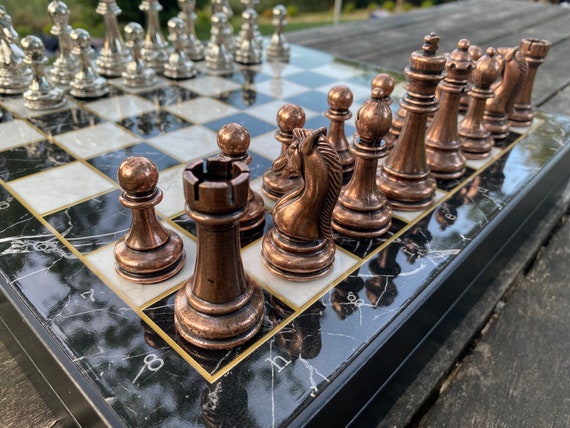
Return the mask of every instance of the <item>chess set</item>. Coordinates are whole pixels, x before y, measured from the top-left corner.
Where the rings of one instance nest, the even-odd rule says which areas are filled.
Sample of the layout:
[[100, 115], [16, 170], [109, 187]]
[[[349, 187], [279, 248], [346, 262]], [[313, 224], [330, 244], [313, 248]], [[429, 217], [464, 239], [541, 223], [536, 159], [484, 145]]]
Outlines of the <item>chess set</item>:
[[[79, 425], [100, 422], [113, 426], [281, 426], [333, 421], [345, 423], [408, 361], [433, 328], [465, 296], [484, 288], [560, 193], [568, 179], [570, 119], [534, 111], [513, 124], [500, 117], [513, 86], [535, 72], [543, 58], [517, 65], [515, 52], [490, 49], [474, 66], [465, 40], [447, 57], [437, 54], [437, 35], [426, 36], [403, 75], [343, 60], [315, 50], [287, 44], [282, 34], [283, 8], [274, 11], [278, 27], [267, 48], [267, 61], [260, 60], [252, 6], [247, 8], [238, 66], [227, 61], [223, 25], [228, 19], [214, 12], [212, 51], [189, 46], [182, 19], [168, 22], [175, 54], [163, 58], [163, 67], [149, 65], [161, 55], [145, 53], [142, 26], [130, 24], [125, 28], [130, 57], [116, 74], [118, 51], [109, 52], [93, 65], [88, 33], [66, 29], [65, 10], [57, 0], [51, 10], [59, 19], [56, 33], [70, 36], [56, 61], [65, 66], [75, 54], [84, 70], [70, 77], [63, 66], [48, 74], [64, 85], [59, 89], [45, 77], [42, 46], [34, 37], [21, 40], [27, 68], [8, 84], [6, 66], [1, 83], [5, 89], [0, 99], [0, 261], [3, 321], [47, 381], [56, 396]], [[457, 127], [461, 90], [472, 72], [471, 99], [461, 126]], [[459, 132], [468, 141], [469, 158], [457, 163], [457, 146], [441, 144]], [[97, 11], [111, 18], [107, 33], [117, 40], [112, 20], [119, 12], [115, 2], [101, 2]], [[494, 89], [496, 101], [482, 113], [500, 71], [506, 84]], [[25, 80], [39, 82], [27, 92], [9, 93]], [[159, 2], [143, 1], [147, 12], [157, 13]], [[494, 56], [516, 59], [501, 68]], [[163, 46], [155, 27], [152, 46]], [[493, 131], [480, 130], [484, 119]], [[425, 155], [413, 155], [425, 143]], [[351, 140], [352, 148], [337, 148]]]

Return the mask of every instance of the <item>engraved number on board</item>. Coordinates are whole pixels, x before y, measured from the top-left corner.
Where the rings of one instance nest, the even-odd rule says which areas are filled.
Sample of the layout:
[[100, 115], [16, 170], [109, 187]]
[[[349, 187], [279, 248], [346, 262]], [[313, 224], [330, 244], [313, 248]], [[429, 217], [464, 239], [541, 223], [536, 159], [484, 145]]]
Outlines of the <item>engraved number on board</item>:
[[145, 356], [143, 362], [143, 366], [137, 375], [133, 380], [132, 383], [135, 384], [139, 378], [146, 369], [151, 372], [155, 372], [161, 369], [164, 364], [164, 360], [158, 357], [154, 354], [149, 354]]
[[264, 360], [270, 363], [276, 368], [278, 373], [280, 372], [292, 362], [280, 356], [276, 356], [272, 358], [270, 357], [269, 357]]

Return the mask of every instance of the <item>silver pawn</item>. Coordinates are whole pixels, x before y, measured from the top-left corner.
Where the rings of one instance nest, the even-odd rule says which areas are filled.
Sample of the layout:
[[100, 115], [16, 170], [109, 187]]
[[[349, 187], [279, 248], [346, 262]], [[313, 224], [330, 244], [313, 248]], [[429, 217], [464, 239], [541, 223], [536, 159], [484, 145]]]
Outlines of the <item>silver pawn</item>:
[[122, 74], [122, 81], [126, 86], [138, 88], [143, 87], [148, 87], [154, 85], [157, 81], [156, 73], [153, 68], [146, 67], [142, 59], [141, 51], [144, 41], [144, 30], [141, 25], [135, 22], [131, 22], [124, 27], [126, 41], [126, 45], [130, 50], [132, 55], [132, 59], [126, 66], [125, 70]]
[[124, 68], [131, 58], [128, 49], [126, 49], [118, 26], [117, 17], [122, 12], [115, 0], [100, 0], [95, 12], [104, 17], [105, 31], [104, 43], [96, 62], [98, 74], [108, 77], [117, 77], [121, 75]]
[[146, 32], [145, 41], [141, 52], [143, 59], [147, 66], [151, 67], [158, 73], [162, 73], [165, 65], [168, 60], [168, 44], [164, 38], [160, 27], [159, 16], [159, 12], [163, 10], [162, 5], [156, 0], [143, 0], [138, 8], [146, 14]]
[[188, 79], [194, 77], [196, 74], [196, 70], [192, 61], [187, 58], [184, 49], [185, 44], [187, 40], [185, 24], [183, 20], [177, 17], [173, 17], [168, 22], [168, 26], [169, 34], [168, 38], [175, 49], [170, 53], [168, 62], [165, 65], [164, 72], [164, 76], [171, 79]]
[[79, 70], [76, 74], [71, 82], [70, 94], [75, 97], [80, 98], [97, 98], [107, 95], [109, 91], [108, 85], [106, 79], [98, 75], [91, 62], [91, 58], [94, 51], [91, 47], [91, 35], [85, 30], [80, 28], [72, 31], [70, 36], [73, 44], [72, 54], [77, 56], [80, 60], [81, 65]]
[[225, 36], [224, 31], [227, 21], [226, 15], [222, 13], [215, 13], [211, 19], [211, 36], [206, 53], [206, 71], [211, 74], [228, 74], [232, 73], [234, 69], [233, 60], [233, 55], [228, 51], [224, 42]]
[[26, 107], [32, 110], [47, 110], [60, 108], [66, 103], [63, 90], [51, 84], [46, 76], [45, 69], [45, 63], [48, 61], [44, 54], [45, 50], [44, 43], [36, 36], [30, 35], [23, 38], [21, 43], [25, 56], [24, 62], [31, 67], [33, 77], [28, 89], [23, 94], [24, 102]]
[[[233, 11], [228, 1], [229, 0], [212, 0], [211, 4], [212, 14], [212, 21], [215, 14], [220, 13], [224, 14], [227, 19], [220, 24], [222, 26], [223, 42], [225, 46], [227, 51], [233, 55], [235, 51], [236, 47], [235, 38], [233, 28], [231, 24], [231, 20], [233, 16]], [[210, 25], [214, 25], [213, 21]]]
[[290, 58], [290, 47], [283, 34], [283, 29], [286, 24], [287, 9], [282, 5], [277, 5], [272, 9], [273, 16], [272, 23], [275, 27], [275, 31], [272, 37], [269, 45], [267, 49], [267, 61], [274, 62], [288, 62]]
[[197, 16], [195, 12], [196, 2], [195, 0], [177, 0], [181, 11], [177, 16], [184, 21], [185, 25], [187, 39], [185, 43], [185, 52], [188, 58], [194, 61], [202, 61], [205, 57], [205, 48], [203, 44], [196, 35], [195, 30], [195, 23]]
[[32, 79], [32, 73], [30, 69], [24, 61], [24, 55], [20, 45], [19, 36], [13, 27], [11, 16], [7, 14], [4, 6], [0, 4], [0, 94], [22, 94], [28, 87]]
[[241, 0], [241, 4], [244, 5], [244, 10], [248, 9], [252, 9], [256, 11], [255, 18], [251, 25], [252, 25], [253, 31], [255, 38], [258, 42], [260, 49], [263, 49], [264, 44], [264, 40], [258, 26], [258, 15], [255, 7], [259, 4], [259, 0]]
[[70, 35], [72, 28], [69, 24], [70, 16], [70, 12], [67, 6], [64, 2], [57, 0], [52, 0], [48, 6], [48, 12], [54, 25], [50, 28], [50, 33], [58, 38], [58, 47], [59, 52], [57, 57], [49, 71], [49, 78], [52, 83], [66, 90], [69, 89], [71, 81], [79, 69], [80, 64], [77, 58], [71, 54], [72, 46]]
[[242, 14], [242, 26], [240, 32], [240, 36], [237, 44], [237, 48], [235, 56], [235, 61], [241, 64], [248, 65], [260, 64], [262, 61], [262, 50], [255, 36], [253, 23], [257, 21], [257, 14], [255, 10], [251, 8], [246, 8]]

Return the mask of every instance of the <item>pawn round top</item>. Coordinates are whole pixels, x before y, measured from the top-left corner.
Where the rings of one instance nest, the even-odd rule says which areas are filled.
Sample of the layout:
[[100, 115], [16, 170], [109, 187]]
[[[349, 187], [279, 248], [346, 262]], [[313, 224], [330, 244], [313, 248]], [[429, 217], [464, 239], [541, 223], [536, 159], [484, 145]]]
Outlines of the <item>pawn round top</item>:
[[124, 160], [119, 167], [117, 175], [119, 184], [124, 191], [128, 193], [138, 195], [151, 193], [156, 187], [159, 175], [157, 166], [150, 159], [140, 156], [133, 156]]
[[278, 110], [276, 118], [277, 120], [277, 126], [282, 130], [286, 132], [292, 132], [296, 128], [301, 128], [304, 126], [306, 118], [304, 110], [299, 105], [293, 104], [285, 104]]
[[347, 86], [343, 85], [335, 85], [328, 93], [328, 103], [331, 109], [339, 111], [348, 110], [352, 104], [353, 100], [353, 94], [351, 90]]
[[49, 14], [53, 21], [60, 24], [68, 22], [70, 17], [70, 13], [69, 9], [65, 3], [58, 0], [54, 0], [49, 3], [47, 9]]
[[283, 18], [287, 16], [287, 10], [285, 6], [280, 4], [278, 5], [277, 5], [272, 9], [272, 13], [274, 18]]
[[478, 88], [487, 89], [496, 81], [500, 73], [500, 66], [498, 61], [495, 57], [497, 50], [492, 47], [488, 47], [485, 55], [478, 60], [472, 75], [473, 84]]
[[81, 49], [85, 49], [90, 47], [91, 43], [91, 37], [88, 31], [81, 28], [77, 28], [72, 31], [70, 35], [73, 42]]
[[458, 43], [456, 48], [449, 54], [446, 66], [446, 70], [448, 74], [448, 79], [462, 80], [466, 80], [474, 66], [471, 56], [468, 51], [470, 43], [467, 39], [461, 39]]
[[171, 34], [179, 35], [183, 33], [185, 29], [185, 24], [183, 20], [181, 18], [177, 17], [173, 17], [168, 20], [167, 26], [170, 33]]
[[395, 85], [395, 81], [389, 74], [385, 73], [380, 73], [374, 77], [371, 83], [371, 89], [377, 88], [381, 88], [384, 94], [384, 97], [389, 97], [392, 93], [394, 89]]
[[384, 94], [382, 88], [373, 88], [371, 98], [364, 102], [358, 111], [356, 116], [355, 123], [358, 134], [362, 140], [376, 142], [380, 140], [390, 129], [392, 122], [392, 116], [391, 109], [384, 100]]
[[483, 52], [482, 48], [477, 45], [471, 44], [468, 49], [468, 51], [473, 61], [477, 61], [483, 54]]
[[196, 4], [196, 0], [178, 0], [179, 7], [183, 10], [186, 11], [193, 11], [195, 8]]
[[125, 24], [124, 30], [126, 39], [129, 41], [135, 42], [143, 39], [144, 35], [144, 30], [142, 26], [138, 23], [136, 22], [131, 22], [126, 25]]
[[225, 25], [228, 21], [228, 20], [227, 16], [223, 13], [219, 12], [217, 12], [212, 15], [211, 20], [211, 25], [214, 27], [221, 27]]
[[217, 135], [217, 144], [223, 154], [230, 156], [240, 156], [247, 152], [250, 144], [250, 135], [246, 128], [237, 123], [228, 123], [220, 128]]
[[39, 37], [32, 35], [28, 35], [21, 40], [21, 46], [25, 53], [29, 61], [34, 61], [43, 58], [45, 49], [44, 43], [42, 41]]

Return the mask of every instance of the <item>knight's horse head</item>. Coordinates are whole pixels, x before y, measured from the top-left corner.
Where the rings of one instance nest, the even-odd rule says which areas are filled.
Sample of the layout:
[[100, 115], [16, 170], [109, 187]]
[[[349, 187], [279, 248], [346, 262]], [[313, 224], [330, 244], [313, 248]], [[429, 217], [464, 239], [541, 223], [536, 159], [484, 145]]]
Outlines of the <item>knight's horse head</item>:
[[312, 130], [297, 128], [293, 130], [293, 136], [294, 140], [289, 146], [287, 150], [273, 162], [272, 168], [274, 172], [281, 172], [282, 177], [288, 177], [301, 174], [303, 167], [303, 157], [309, 154], [316, 146], [320, 138], [326, 136], [326, 127], [322, 127], [316, 130]]

